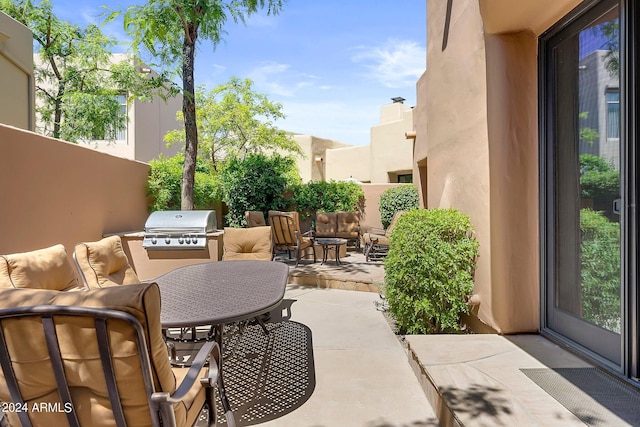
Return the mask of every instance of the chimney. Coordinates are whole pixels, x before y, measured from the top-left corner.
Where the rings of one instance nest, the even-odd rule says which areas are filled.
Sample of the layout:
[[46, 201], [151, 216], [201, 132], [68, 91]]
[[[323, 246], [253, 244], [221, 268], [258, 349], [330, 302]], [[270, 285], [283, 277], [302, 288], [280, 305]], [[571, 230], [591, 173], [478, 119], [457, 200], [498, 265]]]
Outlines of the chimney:
[[394, 102], [392, 103], [403, 103], [405, 100], [405, 98], [401, 97], [394, 97], [390, 99]]

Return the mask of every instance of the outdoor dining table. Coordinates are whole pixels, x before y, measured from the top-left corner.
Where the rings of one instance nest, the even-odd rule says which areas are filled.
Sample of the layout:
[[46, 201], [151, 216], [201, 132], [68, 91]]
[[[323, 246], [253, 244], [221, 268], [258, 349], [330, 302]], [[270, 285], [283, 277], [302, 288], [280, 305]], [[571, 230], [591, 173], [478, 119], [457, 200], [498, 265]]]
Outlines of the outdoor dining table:
[[[193, 328], [197, 326], [208, 325], [215, 327], [215, 338], [222, 354], [223, 346], [223, 333], [225, 324], [252, 319], [268, 312], [279, 306], [283, 299], [288, 278], [289, 268], [285, 263], [264, 261], [219, 261], [183, 266], [157, 277], [154, 281], [158, 284], [161, 296], [161, 323], [163, 328]], [[222, 361], [221, 356], [219, 370], [219, 382], [225, 415], [229, 425], [234, 425], [229, 404], [224, 393]]]

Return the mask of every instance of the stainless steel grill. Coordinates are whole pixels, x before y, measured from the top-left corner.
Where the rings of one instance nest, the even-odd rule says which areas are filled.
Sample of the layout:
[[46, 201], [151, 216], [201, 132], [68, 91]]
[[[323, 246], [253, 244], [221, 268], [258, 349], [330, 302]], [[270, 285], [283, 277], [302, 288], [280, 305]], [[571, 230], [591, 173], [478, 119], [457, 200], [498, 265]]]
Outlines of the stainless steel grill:
[[193, 210], [195, 211], [157, 211], [150, 214], [145, 224], [145, 229], [143, 241], [143, 247], [149, 250], [189, 250], [204, 249], [207, 244], [207, 233], [215, 232], [217, 225], [215, 211]]

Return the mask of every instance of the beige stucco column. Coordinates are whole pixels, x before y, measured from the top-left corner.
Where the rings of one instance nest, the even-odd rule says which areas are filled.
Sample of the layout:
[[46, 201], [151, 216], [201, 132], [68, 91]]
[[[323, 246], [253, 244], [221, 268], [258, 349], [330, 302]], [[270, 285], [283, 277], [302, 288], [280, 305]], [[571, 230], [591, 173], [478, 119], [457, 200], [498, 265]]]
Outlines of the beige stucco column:
[[474, 291], [481, 303], [473, 310], [478, 323], [501, 333], [516, 333], [537, 331], [539, 327], [539, 243], [538, 230], [539, 202], [538, 192], [537, 37], [579, 3], [579, 0], [457, 0], [453, 1], [429, 0], [427, 7], [427, 71], [417, 84], [417, 104], [414, 114], [416, 136], [414, 154], [414, 183], [419, 181], [424, 207], [453, 207], [470, 216], [481, 246]]

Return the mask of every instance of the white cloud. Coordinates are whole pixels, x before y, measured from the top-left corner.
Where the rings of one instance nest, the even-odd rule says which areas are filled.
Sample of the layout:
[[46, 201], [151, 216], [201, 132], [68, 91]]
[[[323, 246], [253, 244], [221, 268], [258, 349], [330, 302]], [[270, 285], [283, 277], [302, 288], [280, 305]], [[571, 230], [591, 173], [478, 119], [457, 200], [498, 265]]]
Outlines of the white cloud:
[[289, 98], [295, 96], [298, 91], [302, 89], [315, 86], [315, 81], [320, 78], [313, 75], [298, 73], [292, 70], [290, 65], [276, 62], [267, 62], [254, 69], [248, 73], [248, 77], [254, 82], [257, 88], [270, 94]]
[[275, 124], [281, 128], [291, 132], [331, 139], [348, 144], [361, 145], [369, 143], [371, 127], [375, 125], [379, 112], [379, 107], [365, 101], [354, 105], [341, 102], [285, 102], [283, 111], [287, 117]]
[[352, 58], [353, 62], [363, 64], [368, 71], [365, 75], [369, 78], [378, 81], [384, 85], [391, 88], [399, 88], [413, 86], [424, 71], [426, 67], [426, 48], [413, 41], [406, 41], [390, 39], [384, 46], [370, 47], [361, 47], [357, 48], [358, 52]]

